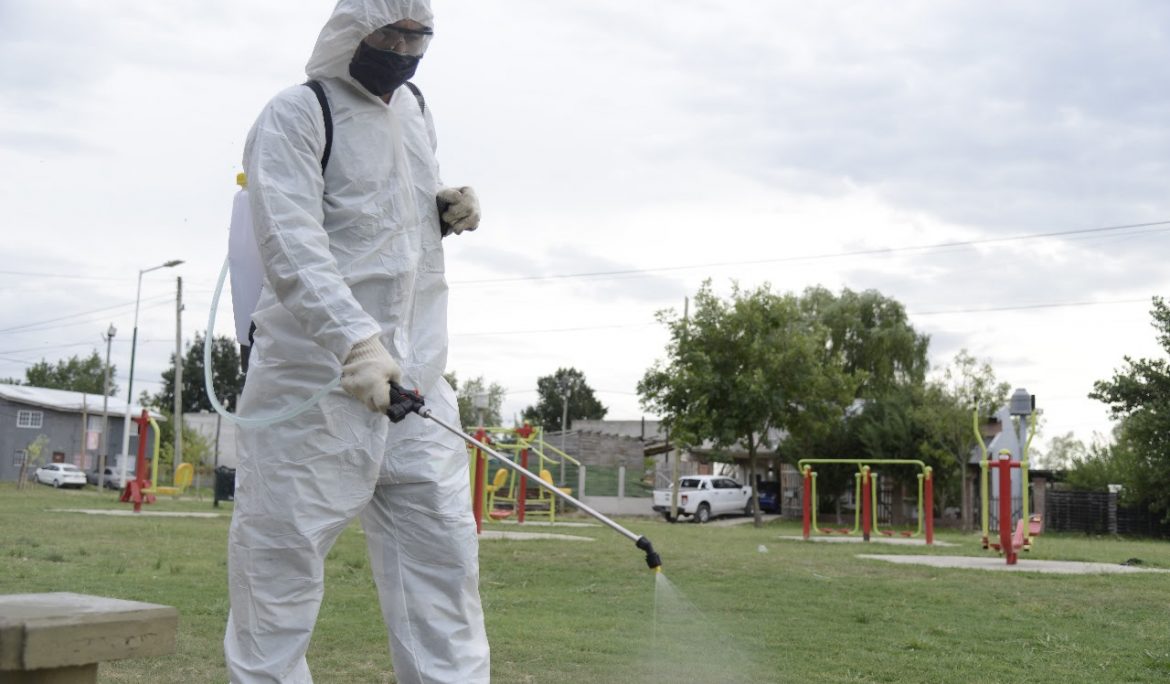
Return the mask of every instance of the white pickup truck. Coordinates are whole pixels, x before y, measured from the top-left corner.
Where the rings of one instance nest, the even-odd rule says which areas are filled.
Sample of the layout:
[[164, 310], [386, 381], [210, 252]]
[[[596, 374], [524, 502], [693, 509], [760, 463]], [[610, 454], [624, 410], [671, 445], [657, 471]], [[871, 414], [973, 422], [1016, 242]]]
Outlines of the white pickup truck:
[[[693, 521], [704, 524], [714, 516], [732, 514], [750, 514], [751, 488], [725, 476], [706, 475], [682, 476], [679, 481], [678, 516], [692, 516]], [[656, 489], [653, 494], [653, 510], [663, 515], [668, 521], [672, 520], [671, 515], [671, 500], [674, 489]]]

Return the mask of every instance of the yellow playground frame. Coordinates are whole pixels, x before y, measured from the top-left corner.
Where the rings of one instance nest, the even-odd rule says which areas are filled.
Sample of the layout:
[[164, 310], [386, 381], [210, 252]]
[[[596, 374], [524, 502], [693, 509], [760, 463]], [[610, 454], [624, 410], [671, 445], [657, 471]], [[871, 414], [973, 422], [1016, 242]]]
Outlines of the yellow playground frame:
[[[481, 504], [476, 512], [476, 516], [480, 521], [501, 519], [494, 515], [498, 503], [511, 504], [512, 510], [527, 516], [547, 517], [548, 522], [555, 522], [557, 498], [539, 486], [534, 497], [525, 497], [522, 510], [518, 491], [521, 477], [509, 469], [498, 466], [491, 482], [486, 481], [488, 473], [487, 458], [480, 461], [484, 464], [483, 473], [477, 467], [477, 448], [468, 445], [472, 492], [476, 491], [477, 479], [482, 489], [483, 495]], [[550, 467], [570, 463], [579, 467], [583, 464], [558, 448], [545, 441], [543, 427], [525, 426], [520, 428], [489, 427], [477, 428], [493, 441], [496, 449], [514, 462], [519, 462], [521, 453], [527, 449], [530, 458], [535, 455], [537, 461], [535, 469], [529, 461], [528, 469], [539, 474], [547, 484], [555, 484]], [[558, 487], [563, 493], [572, 494], [572, 487]], [[537, 509], [528, 510], [528, 503], [537, 504]]]

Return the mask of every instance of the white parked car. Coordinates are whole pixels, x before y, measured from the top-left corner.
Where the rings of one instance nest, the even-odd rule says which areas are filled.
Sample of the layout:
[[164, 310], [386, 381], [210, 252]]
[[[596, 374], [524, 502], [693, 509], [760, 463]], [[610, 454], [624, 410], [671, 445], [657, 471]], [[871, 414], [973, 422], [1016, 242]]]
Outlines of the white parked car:
[[39, 468], [34, 472], [34, 477], [37, 482], [58, 488], [63, 487], [69, 487], [82, 488], [87, 484], [86, 477], [83, 471], [71, 464], [59, 463], [50, 463]]
[[[120, 490], [124, 488], [124, 481], [122, 480], [120, 468], [106, 466], [104, 473], [103, 483], [106, 489]], [[88, 483], [96, 486], [98, 483], [98, 474], [97, 469], [86, 472], [86, 478]], [[135, 471], [132, 469], [127, 472], [126, 479], [127, 481], [135, 479]]]
[[[709, 475], [683, 476], [679, 481], [678, 516], [691, 516], [695, 522], [704, 523], [714, 516], [734, 514], [750, 514], [751, 488], [743, 485], [728, 477]], [[667, 520], [671, 520], [670, 509], [672, 489], [658, 489], [653, 492], [653, 510], [663, 515]]]

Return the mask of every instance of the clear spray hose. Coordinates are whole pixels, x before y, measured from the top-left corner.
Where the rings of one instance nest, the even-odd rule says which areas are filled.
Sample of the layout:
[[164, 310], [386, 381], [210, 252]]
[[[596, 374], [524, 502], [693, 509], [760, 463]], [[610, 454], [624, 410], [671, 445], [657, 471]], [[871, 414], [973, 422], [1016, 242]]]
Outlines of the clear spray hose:
[[279, 423], [299, 415], [313, 406], [324, 396], [340, 384], [340, 378], [335, 379], [319, 389], [305, 401], [275, 416], [250, 418], [241, 417], [231, 413], [223, 406], [216, 396], [213, 385], [212, 374], [212, 353], [214, 324], [223, 286], [229, 271], [230, 258], [225, 258], [214, 293], [209, 314], [207, 333], [204, 342], [204, 379], [206, 392], [213, 407], [223, 417], [239, 425], [257, 427]]

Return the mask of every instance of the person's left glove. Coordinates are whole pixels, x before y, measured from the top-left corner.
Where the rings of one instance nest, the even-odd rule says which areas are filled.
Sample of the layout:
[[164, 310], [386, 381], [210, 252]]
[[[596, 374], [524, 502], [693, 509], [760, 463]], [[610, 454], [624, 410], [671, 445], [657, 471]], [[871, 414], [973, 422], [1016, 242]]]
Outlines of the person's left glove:
[[475, 191], [470, 187], [444, 187], [437, 193], [437, 204], [439, 210], [443, 235], [453, 232], [459, 234], [464, 231], [473, 231], [478, 227], [480, 220], [480, 205]]
[[372, 411], [385, 414], [390, 404], [390, 382], [401, 382], [402, 370], [383, 345], [378, 336], [373, 336], [354, 345], [343, 363], [341, 377], [341, 385], [343, 390], [366, 405]]

